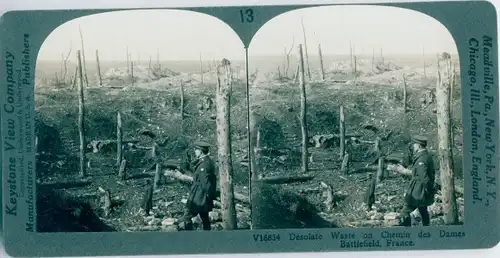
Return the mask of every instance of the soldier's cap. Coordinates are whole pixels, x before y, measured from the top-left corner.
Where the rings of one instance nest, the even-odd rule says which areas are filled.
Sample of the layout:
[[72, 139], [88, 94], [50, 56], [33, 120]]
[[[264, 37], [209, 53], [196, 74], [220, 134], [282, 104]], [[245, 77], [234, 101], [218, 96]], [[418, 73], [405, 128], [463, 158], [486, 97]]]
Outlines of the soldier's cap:
[[195, 148], [197, 148], [208, 151], [210, 147], [210, 144], [206, 143], [207, 142], [198, 141], [194, 143]]
[[428, 138], [424, 136], [418, 135], [416, 135], [412, 137], [412, 141], [413, 143], [417, 143], [425, 147], [427, 146]]

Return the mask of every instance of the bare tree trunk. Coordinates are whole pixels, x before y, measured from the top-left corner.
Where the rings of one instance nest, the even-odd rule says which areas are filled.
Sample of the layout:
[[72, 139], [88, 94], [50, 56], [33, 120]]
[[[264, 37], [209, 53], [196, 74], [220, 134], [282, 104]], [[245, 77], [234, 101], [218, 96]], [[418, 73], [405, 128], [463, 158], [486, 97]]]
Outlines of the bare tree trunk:
[[[218, 81], [216, 98], [217, 120], [216, 118], [217, 130], [218, 154], [218, 163], [220, 179], [220, 188], [221, 196], [223, 228], [227, 230], [237, 229], [236, 213], [234, 197], [233, 174], [232, 166], [231, 147], [230, 118], [230, 102], [232, 83], [231, 67], [227, 65], [218, 68]], [[224, 69], [225, 74], [224, 82], [221, 82], [221, 78], [220, 69]]]
[[345, 126], [344, 111], [344, 107], [342, 106], [340, 106], [340, 112], [339, 110], [340, 116], [340, 123], [339, 128], [340, 132], [339, 133], [340, 137], [339, 142], [340, 140], [340, 159], [343, 159], [345, 154]]
[[85, 178], [86, 174], [86, 169], [85, 165], [86, 161], [85, 146], [85, 133], [84, 118], [85, 114], [84, 109], [84, 83], [81, 58], [80, 51], [77, 51], [78, 64], [79, 70], [79, 76], [80, 80], [79, 87], [79, 116], [78, 125], [79, 129], [80, 147], [80, 176]]
[[406, 78], [404, 74], [403, 75], [403, 111], [406, 115], [407, 111], [407, 89]]
[[73, 90], [75, 88], [78, 81], [78, 76], [79, 68], [78, 63], [75, 68], [75, 70], [73, 78], [72, 86]]
[[251, 141], [250, 141], [252, 145], [250, 148], [251, 152], [251, 154], [249, 154], [249, 162], [251, 167], [252, 175], [252, 180], [256, 180], [257, 179], [259, 174], [260, 174], [259, 169], [259, 165], [258, 163], [260, 151], [258, 141], [260, 140], [259, 137], [259, 133], [258, 118], [255, 112], [251, 112], [250, 123], [250, 129], [249, 127], [250, 133]]
[[321, 76], [322, 80], [325, 80], [325, 74], [324, 70], [323, 57], [322, 53], [321, 44], [319, 44], [318, 47], [318, 51], [320, 62], [320, 66]]
[[99, 54], [97, 49], [96, 52], [96, 56], [97, 68], [97, 72], [99, 84], [99, 86], [102, 86], [102, 79], [100, 65]]
[[121, 116], [120, 112], [117, 112], [117, 163], [116, 163], [118, 167], [121, 163], [122, 159], [122, 149], [123, 151], [122, 143], [123, 139], [122, 132], [122, 123]]
[[301, 44], [299, 44], [298, 51], [299, 57], [300, 73], [301, 103], [301, 117], [302, 143], [302, 172], [307, 174], [308, 170], [308, 142], [307, 119], [307, 111], [306, 86], [305, 77], [303, 53]]
[[311, 80], [311, 75], [309, 61], [308, 51], [307, 44], [307, 39], [306, 35], [305, 28], [303, 21], [303, 17], [301, 21], [302, 26], [304, 42], [305, 60], [307, 65], [307, 69], [308, 79]]
[[155, 142], [152, 147], [152, 157], [156, 164], [155, 169], [155, 174], [153, 184], [153, 188], [157, 190], [160, 184], [161, 174], [161, 165], [158, 158], [157, 153], [157, 146]]
[[180, 88], [181, 92], [180, 97], [180, 109], [181, 127], [181, 132], [184, 133], [184, 111], [185, 106], [184, 101], [184, 84], [182, 78], [180, 81]]
[[88, 87], [88, 81], [86, 65], [86, 61], [84, 47], [84, 42], [82, 32], [80, 27], [79, 25], [79, 30], [81, 41], [81, 48], [82, 46], [81, 55], [83, 57], [81, 57], [83, 64], [83, 69], [85, 82], [87, 87]]
[[200, 54], [200, 78], [201, 84], [204, 84], [203, 75], [203, 65], [201, 53]]
[[450, 81], [443, 76], [447, 74], [448, 68], [447, 60], [443, 60], [444, 65], [440, 64], [441, 59], [438, 59], [437, 90], [436, 88], [437, 110], [438, 136], [439, 144], [438, 143], [439, 155], [441, 188], [444, 219], [446, 224], [458, 224], [458, 213], [454, 185], [454, 175], [452, 161], [452, 152], [450, 122], [450, 103], [449, 99], [450, 95]]

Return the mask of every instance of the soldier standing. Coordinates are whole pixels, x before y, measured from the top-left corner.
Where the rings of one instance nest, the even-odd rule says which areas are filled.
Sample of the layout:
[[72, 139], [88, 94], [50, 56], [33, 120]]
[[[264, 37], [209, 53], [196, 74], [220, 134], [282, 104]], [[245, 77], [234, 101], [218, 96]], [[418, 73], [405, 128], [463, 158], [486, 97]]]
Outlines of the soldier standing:
[[[410, 213], [417, 209], [418, 209], [421, 216], [423, 226], [429, 226], [430, 222], [430, 217], [428, 211], [428, 206], [434, 202], [434, 198], [435, 190], [434, 186], [435, 178], [435, 171], [432, 157], [428, 152], [426, 148], [427, 144], [427, 138], [422, 136], [414, 136], [412, 140], [413, 153], [412, 170], [412, 179], [405, 195], [405, 206], [401, 212], [402, 218], [401, 226], [411, 226], [411, 220]], [[406, 170], [403, 166], [399, 164], [397, 169]]]
[[202, 221], [203, 226], [203, 230], [210, 230], [211, 228], [209, 216], [209, 212], [213, 210], [213, 200], [215, 199], [216, 189], [216, 179], [214, 162], [208, 157], [210, 145], [203, 142], [196, 142], [194, 150], [196, 159], [191, 164], [192, 172], [194, 169], [193, 183], [190, 190], [186, 205], [186, 209], [183, 220], [184, 220], [185, 230], [193, 230], [192, 218], [199, 215]]

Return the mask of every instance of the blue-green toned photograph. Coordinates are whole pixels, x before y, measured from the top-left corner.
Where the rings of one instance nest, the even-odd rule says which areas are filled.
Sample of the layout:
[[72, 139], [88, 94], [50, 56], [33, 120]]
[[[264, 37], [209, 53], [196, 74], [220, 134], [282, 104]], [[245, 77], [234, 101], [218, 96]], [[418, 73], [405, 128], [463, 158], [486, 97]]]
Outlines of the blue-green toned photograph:
[[[331, 6], [294, 10], [275, 17], [261, 27], [250, 43], [247, 70], [244, 47], [237, 35], [218, 19], [204, 14], [179, 10], [147, 10], [121, 11], [85, 16], [62, 24], [46, 38], [38, 54], [35, 79], [37, 206], [37, 232], [64, 232], [220, 230], [420, 226], [461, 224], [464, 215], [460, 68], [457, 49], [452, 36], [442, 24], [419, 12], [392, 7], [354, 6]], [[246, 70], [249, 82], [249, 110], [246, 99]], [[252, 12], [242, 12], [241, 19], [252, 19]], [[194, 24], [179, 31], [177, 24]], [[159, 32], [154, 24], [165, 24]]]

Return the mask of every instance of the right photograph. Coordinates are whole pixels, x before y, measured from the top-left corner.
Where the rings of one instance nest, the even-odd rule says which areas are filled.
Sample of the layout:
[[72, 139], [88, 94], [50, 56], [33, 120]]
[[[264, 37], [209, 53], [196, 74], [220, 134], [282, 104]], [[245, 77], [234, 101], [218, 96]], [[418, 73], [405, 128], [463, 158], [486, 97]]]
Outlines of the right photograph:
[[316, 228], [362, 228], [413, 227], [463, 224], [464, 219], [463, 146], [460, 69], [457, 47], [452, 36], [443, 24], [424, 14], [403, 8], [375, 6], [327, 6], [299, 9], [282, 14], [265, 23], [253, 38], [248, 50], [249, 59], [250, 145], [249, 165], [251, 177], [251, 229]]

